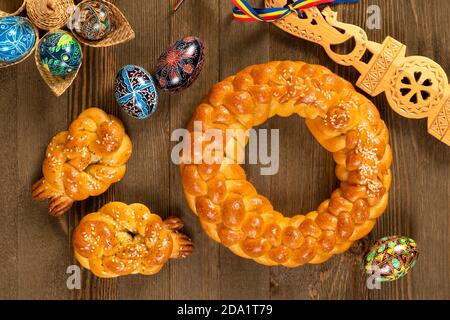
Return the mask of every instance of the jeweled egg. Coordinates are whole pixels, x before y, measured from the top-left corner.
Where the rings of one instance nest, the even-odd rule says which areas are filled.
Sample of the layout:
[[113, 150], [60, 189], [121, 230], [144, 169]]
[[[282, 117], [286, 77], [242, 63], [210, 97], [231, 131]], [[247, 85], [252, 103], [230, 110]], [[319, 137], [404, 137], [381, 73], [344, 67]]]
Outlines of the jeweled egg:
[[77, 40], [73, 36], [66, 32], [62, 31], [55, 31], [47, 34], [43, 37], [39, 44], [39, 59], [42, 66], [53, 74], [59, 76], [66, 76], [77, 70], [80, 66], [82, 62], [82, 54], [81, 47]]
[[418, 254], [416, 242], [414, 240], [407, 237], [399, 236], [392, 236], [390, 237], [384, 237], [376, 241], [371, 247], [364, 259], [364, 267], [368, 273], [369, 272], [375, 276], [374, 281], [383, 282], [396, 280], [406, 275], [415, 265], [417, 260]]
[[138, 119], [145, 119], [155, 112], [157, 108], [158, 98], [158, 94], [151, 75], [142, 67], [131, 65], [127, 65], [118, 72], [115, 83], [115, 96], [116, 100], [122, 109], [129, 115]]
[[17, 16], [1, 17], [0, 20], [0, 62], [10, 63], [19, 61], [28, 55], [35, 45], [36, 39], [35, 30], [29, 20], [25, 18]]
[[109, 6], [105, 3], [98, 1], [89, 1], [80, 4], [78, 8], [78, 15], [74, 15], [78, 20], [73, 22], [75, 30], [80, 36], [88, 40], [95, 41], [101, 40], [111, 33], [112, 29], [112, 12]]
[[205, 58], [204, 47], [203, 43], [199, 38], [191, 36], [177, 41], [172, 45], [162, 54], [158, 60], [154, 76], [157, 86], [164, 91], [179, 91], [187, 88], [196, 80], [203, 68]]

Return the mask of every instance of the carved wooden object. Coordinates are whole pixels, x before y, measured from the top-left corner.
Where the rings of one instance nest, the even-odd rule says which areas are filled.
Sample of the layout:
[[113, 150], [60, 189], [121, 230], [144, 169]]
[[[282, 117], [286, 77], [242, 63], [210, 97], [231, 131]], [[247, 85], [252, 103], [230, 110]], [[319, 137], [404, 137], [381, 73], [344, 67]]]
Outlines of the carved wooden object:
[[[323, 47], [331, 59], [339, 64], [356, 68], [361, 75], [356, 84], [360, 88], [372, 96], [385, 92], [389, 104], [396, 112], [405, 117], [417, 119], [428, 118], [428, 132], [435, 137], [450, 146], [450, 88], [445, 71], [435, 62], [428, 58], [420, 56], [412, 56], [406, 57], [406, 46], [391, 37], [387, 37], [382, 44], [368, 40], [366, 32], [361, 28], [357, 26], [337, 21], [337, 13], [327, 7], [321, 12], [316, 8], [306, 9], [301, 17], [293, 13], [276, 22], [275, 25], [285, 31], [297, 37], [317, 43]], [[344, 43], [353, 37], [355, 41], [355, 48], [349, 54], [339, 54], [333, 51], [331, 47]], [[265, 0], [266, 7], [281, 7], [286, 6], [287, 0]], [[368, 50], [373, 55], [368, 63], [361, 60]]]

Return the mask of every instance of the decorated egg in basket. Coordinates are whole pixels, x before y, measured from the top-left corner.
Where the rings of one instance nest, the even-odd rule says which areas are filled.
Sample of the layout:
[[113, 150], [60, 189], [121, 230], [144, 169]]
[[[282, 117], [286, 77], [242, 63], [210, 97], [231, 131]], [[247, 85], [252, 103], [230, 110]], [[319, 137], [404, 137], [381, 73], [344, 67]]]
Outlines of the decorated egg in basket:
[[157, 86], [164, 91], [179, 91], [187, 88], [195, 81], [202, 70], [205, 58], [204, 46], [200, 39], [196, 37], [187, 37], [177, 41], [164, 52], [158, 60], [154, 76]]
[[28, 19], [18, 16], [0, 17], [0, 62], [11, 63], [19, 61], [28, 55], [34, 47], [36, 40], [36, 34], [32, 25]]
[[108, 4], [98, 1], [88, 1], [80, 4], [78, 8], [78, 14], [73, 16], [73, 18], [78, 20], [72, 22], [77, 33], [82, 37], [88, 40], [95, 41], [101, 40], [111, 33], [112, 29], [112, 12]]
[[63, 31], [55, 31], [47, 34], [43, 37], [39, 44], [39, 59], [44, 68], [51, 72], [53, 74], [59, 76], [66, 76], [72, 73], [78, 69], [82, 62], [82, 53], [80, 45], [74, 37], [68, 33]]
[[369, 272], [375, 275], [375, 280], [381, 282], [397, 280], [405, 275], [415, 266], [418, 255], [417, 246], [414, 240], [407, 237], [397, 236], [383, 237], [374, 243], [367, 254], [364, 259], [364, 268]]
[[115, 98], [122, 109], [129, 115], [138, 119], [144, 119], [150, 116], [157, 109], [158, 95], [151, 75], [142, 67], [131, 65], [127, 65], [118, 72], [115, 83]]

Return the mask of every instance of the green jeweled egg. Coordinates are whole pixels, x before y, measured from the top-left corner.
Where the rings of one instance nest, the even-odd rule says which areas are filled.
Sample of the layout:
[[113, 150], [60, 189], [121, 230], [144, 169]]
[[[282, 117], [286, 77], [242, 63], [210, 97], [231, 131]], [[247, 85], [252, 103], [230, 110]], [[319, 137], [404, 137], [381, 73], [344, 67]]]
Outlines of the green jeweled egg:
[[82, 62], [82, 54], [81, 47], [77, 40], [67, 32], [61, 31], [57, 31], [46, 34], [39, 43], [39, 59], [42, 66], [53, 74], [59, 76], [66, 76], [78, 70]]
[[381, 282], [392, 281], [396, 280], [406, 275], [415, 265], [417, 260], [418, 254], [416, 242], [414, 240], [407, 237], [399, 236], [391, 236], [389, 237], [384, 237], [376, 241], [371, 247], [364, 259], [364, 267], [368, 273], [369, 272], [375, 276], [375, 281]]
[[82, 37], [88, 40], [95, 41], [101, 40], [111, 33], [112, 29], [112, 12], [108, 5], [102, 2], [98, 1], [88, 1], [80, 4], [79, 8], [79, 20], [75, 24], [75, 31]]

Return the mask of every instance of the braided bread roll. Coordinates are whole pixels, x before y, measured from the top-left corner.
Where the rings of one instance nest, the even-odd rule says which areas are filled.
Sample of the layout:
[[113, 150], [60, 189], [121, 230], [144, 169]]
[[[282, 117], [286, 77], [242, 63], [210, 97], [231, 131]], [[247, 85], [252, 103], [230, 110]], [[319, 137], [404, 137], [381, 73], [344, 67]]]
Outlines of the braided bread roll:
[[380, 118], [378, 110], [369, 100], [355, 91], [352, 85], [322, 66], [310, 65], [300, 62], [283, 61], [251, 66], [215, 85], [197, 109], [188, 127], [193, 139], [194, 121], [201, 121], [203, 131], [213, 128], [223, 132], [227, 129], [246, 130], [261, 124], [274, 115], [286, 117], [295, 113], [305, 118], [307, 126], [312, 134], [325, 149], [331, 152], [336, 163], [336, 175], [341, 182], [339, 188], [332, 193], [331, 198], [322, 202], [316, 210], [303, 215], [286, 217], [274, 210], [269, 200], [258, 193], [248, 180], [234, 153], [225, 151], [246, 147], [233, 139], [224, 141], [224, 150], [215, 155], [217, 163], [199, 161], [211, 142], [204, 134], [196, 139], [203, 147], [201, 153], [182, 154], [181, 161], [182, 181], [187, 202], [199, 219], [204, 230], [211, 238], [227, 247], [236, 254], [265, 265], [282, 265], [288, 267], [295, 267], [308, 263], [322, 263], [333, 255], [346, 251], [352, 243], [368, 234], [374, 226], [377, 218], [384, 212], [388, 202], [388, 192], [391, 182], [390, 169], [392, 158], [387, 126]]
[[84, 200], [91, 196], [97, 196], [105, 192], [111, 184], [120, 181], [125, 174], [126, 164], [132, 152], [132, 144], [120, 120], [97, 108], [90, 108], [82, 112], [79, 116], [70, 126], [68, 131], [61, 132], [53, 138], [47, 148], [42, 168], [44, 177], [34, 184], [32, 190], [32, 197], [40, 201], [49, 199], [49, 213], [54, 216], [60, 216], [70, 209], [74, 201]]
[[151, 213], [147, 207], [141, 204], [128, 205], [118, 202], [112, 202], [102, 207], [98, 212], [86, 215], [74, 231], [73, 238], [73, 245], [76, 258], [83, 267], [91, 270], [97, 277], [108, 278], [140, 273], [146, 275], [156, 274], [170, 258], [184, 258], [191, 254], [193, 250], [192, 241], [185, 235], [176, 231], [183, 227], [183, 222], [178, 217], [170, 217], [163, 221], [158, 215]]

